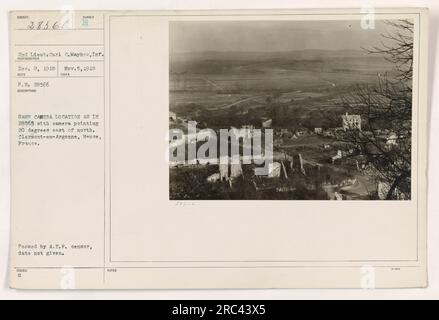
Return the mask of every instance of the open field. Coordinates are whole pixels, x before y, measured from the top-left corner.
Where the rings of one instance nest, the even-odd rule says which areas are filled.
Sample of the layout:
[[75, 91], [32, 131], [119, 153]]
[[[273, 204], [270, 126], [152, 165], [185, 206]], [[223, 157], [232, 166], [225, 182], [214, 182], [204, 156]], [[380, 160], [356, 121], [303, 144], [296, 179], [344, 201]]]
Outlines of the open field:
[[207, 109], [219, 109], [231, 106], [242, 108], [260, 107], [266, 105], [268, 100], [274, 96], [277, 103], [288, 103], [295, 106], [334, 105], [339, 99], [340, 95], [351, 91], [353, 86], [360, 84], [375, 84], [386, 69], [391, 75], [391, 65], [382, 58], [366, 55], [360, 51], [347, 52], [352, 56], [345, 56], [345, 51], [311, 53], [308, 58], [303, 51], [300, 56], [296, 52], [284, 53], [231, 53], [213, 52], [188, 55], [184, 54], [174, 54], [170, 59], [170, 107], [172, 111], [188, 113], [185, 108], [189, 106]]

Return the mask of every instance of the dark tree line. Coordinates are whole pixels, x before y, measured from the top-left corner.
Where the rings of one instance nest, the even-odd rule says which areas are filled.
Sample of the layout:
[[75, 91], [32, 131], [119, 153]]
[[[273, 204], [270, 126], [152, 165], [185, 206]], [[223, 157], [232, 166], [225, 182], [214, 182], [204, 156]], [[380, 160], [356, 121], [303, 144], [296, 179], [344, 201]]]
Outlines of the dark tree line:
[[394, 65], [394, 71], [391, 76], [386, 73], [379, 75], [378, 85], [372, 86], [357, 86], [353, 93], [344, 97], [344, 102], [359, 112], [366, 125], [363, 131], [355, 130], [347, 132], [340, 138], [357, 146], [370, 164], [369, 173], [375, 177], [377, 181], [386, 185], [386, 199], [400, 199], [401, 195], [406, 199], [411, 198], [411, 162], [412, 112], [413, 45], [413, 23], [407, 20], [387, 21], [388, 32], [382, 35], [381, 45], [366, 50], [371, 54], [383, 56]]

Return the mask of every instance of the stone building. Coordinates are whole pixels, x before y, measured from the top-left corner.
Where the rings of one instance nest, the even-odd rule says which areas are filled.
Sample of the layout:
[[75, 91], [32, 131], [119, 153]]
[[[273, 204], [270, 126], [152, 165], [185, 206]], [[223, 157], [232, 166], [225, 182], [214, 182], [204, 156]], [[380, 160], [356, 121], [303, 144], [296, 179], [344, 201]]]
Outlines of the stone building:
[[347, 112], [346, 114], [342, 116], [343, 125], [343, 129], [344, 131], [351, 130], [360, 130], [361, 132], [361, 116], [359, 115], [349, 115]]

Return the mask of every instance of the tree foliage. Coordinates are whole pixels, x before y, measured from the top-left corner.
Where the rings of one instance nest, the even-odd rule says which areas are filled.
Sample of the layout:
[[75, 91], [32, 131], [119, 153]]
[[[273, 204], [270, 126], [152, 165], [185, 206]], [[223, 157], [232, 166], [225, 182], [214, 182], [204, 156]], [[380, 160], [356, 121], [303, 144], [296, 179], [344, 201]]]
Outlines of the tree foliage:
[[339, 138], [342, 140], [351, 143], [358, 147], [369, 163], [369, 174], [373, 175], [377, 181], [387, 186], [386, 199], [398, 199], [402, 198], [409, 199], [411, 195], [411, 163], [412, 113], [413, 44], [413, 23], [407, 20], [387, 21], [388, 32], [382, 35], [381, 45], [367, 50], [370, 54], [383, 56], [394, 65], [394, 74], [391, 76], [386, 73], [379, 75], [378, 86], [357, 86], [353, 93], [344, 97], [345, 103], [359, 112], [365, 125], [363, 131], [357, 130], [348, 131]]

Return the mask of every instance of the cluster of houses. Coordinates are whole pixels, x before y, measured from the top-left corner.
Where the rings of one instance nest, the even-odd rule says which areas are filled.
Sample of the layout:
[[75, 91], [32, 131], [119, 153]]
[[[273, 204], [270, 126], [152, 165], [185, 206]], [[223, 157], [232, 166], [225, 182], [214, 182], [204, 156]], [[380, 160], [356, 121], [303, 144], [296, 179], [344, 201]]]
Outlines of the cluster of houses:
[[[373, 134], [366, 131], [362, 132], [362, 120], [360, 115], [351, 115], [347, 113], [341, 116], [342, 123], [342, 127], [331, 128], [325, 129], [320, 127], [316, 127], [312, 130], [306, 129], [284, 129], [274, 130], [274, 146], [280, 146], [284, 143], [285, 139], [297, 139], [311, 135], [334, 138], [346, 131], [355, 130], [361, 131], [364, 135]], [[306, 175], [303, 158], [301, 154], [291, 155], [284, 154], [275, 156], [274, 162], [270, 165], [268, 175], [263, 178], [253, 179], [256, 190], [263, 190], [265, 182], [274, 181], [278, 179], [288, 179], [292, 172], [297, 172]], [[241, 163], [218, 164], [219, 171], [207, 177], [207, 182], [214, 183], [225, 181], [229, 183], [231, 187], [237, 179], [244, 176], [242, 165]], [[345, 193], [360, 194], [364, 193], [363, 182], [360, 182], [354, 179], [338, 186], [331, 186], [342, 191], [331, 193], [334, 200], [343, 200], [347, 198]], [[388, 130], [383, 129], [376, 133], [386, 141], [386, 148], [394, 148], [398, 146], [400, 136]], [[345, 151], [336, 148], [336, 154], [330, 157], [332, 164], [336, 164], [344, 159], [357, 154], [354, 148]], [[239, 129], [232, 127], [232, 129], [238, 130], [239, 134], [243, 137], [251, 138], [256, 127], [252, 125], [244, 125]], [[379, 182], [377, 187], [379, 199], [383, 199], [386, 196], [389, 186], [383, 182]], [[188, 121], [177, 116], [174, 112], [169, 112], [169, 119], [171, 123], [188, 123]], [[185, 135], [181, 141], [170, 143], [191, 143], [192, 140], [196, 140], [196, 134], [193, 136]], [[273, 124], [272, 119], [262, 119], [261, 128], [271, 128]], [[361, 164], [356, 159], [356, 166], [358, 171], [367, 171], [368, 164]], [[287, 185], [282, 185], [276, 184], [277, 191], [291, 191]], [[322, 144], [322, 150], [329, 150], [334, 148], [334, 144]], [[398, 200], [403, 196], [397, 195]]]
[[[360, 115], [350, 115], [347, 113], [344, 115], [342, 115], [342, 127], [331, 128], [325, 129], [318, 127], [314, 128], [314, 130], [310, 130], [305, 128], [292, 130], [288, 129], [280, 129], [275, 132], [275, 136], [282, 138], [287, 137], [292, 139], [296, 139], [303, 136], [315, 134], [324, 136], [325, 137], [336, 137], [337, 133], [342, 131], [355, 130], [361, 130], [361, 123], [362, 123]], [[187, 124], [187, 120], [182, 118], [177, 117], [176, 112], [169, 112], [169, 119], [171, 123], [175, 123], [179, 120]], [[261, 124], [261, 128], [271, 128], [273, 124], [273, 120], [271, 119], [263, 118]], [[243, 125], [241, 129], [252, 130], [256, 128], [252, 125]]]
[[207, 177], [206, 181], [210, 183], [227, 182], [230, 186], [232, 188], [235, 181], [240, 177], [252, 179], [251, 180], [257, 191], [262, 191], [268, 188], [275, 188], [279, 192], [284, 192], [291, 191], [291, 188], [282, 186], [276, 183], [279, 179], [288, 180], [292, 173], [298, 173], [306, 175], [303, 158], [301, 154], [291, 155], [280, 152], [275, 152], [273, 155], [273, 162], [269, 164], [267, 175], [260, 176], [256, 175], [257, 168], [252, 169], [255, 171], [253, 176], [244, 177], [244, 174], [241, 163], [235, 163], [231, 162], [218, 165], [219, 171]]

